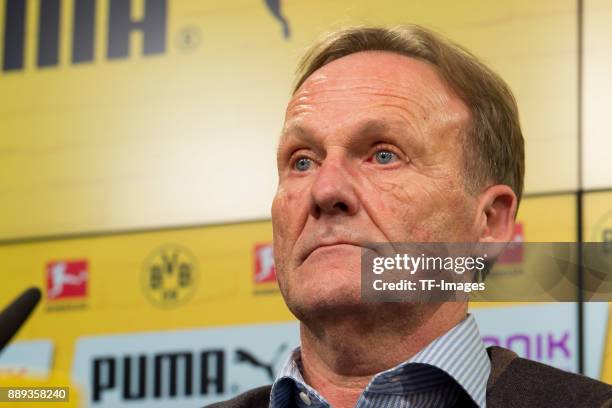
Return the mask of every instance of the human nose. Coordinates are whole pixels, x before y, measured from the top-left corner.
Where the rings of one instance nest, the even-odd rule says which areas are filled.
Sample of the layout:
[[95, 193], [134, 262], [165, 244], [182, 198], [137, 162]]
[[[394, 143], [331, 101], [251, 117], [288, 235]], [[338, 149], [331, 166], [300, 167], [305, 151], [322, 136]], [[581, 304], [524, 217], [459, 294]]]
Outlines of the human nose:
[[335, 215], [339, 214], [352, 215], [356, 214], [359, 209], [359, 200], [354, 187], [354, 177], [347, 170], [347, 163], [342, 159], [328, 157], [321, 166], [318, 171], [314, 182], [311, 188], [311, 214], [317, 218], [323, 214]]

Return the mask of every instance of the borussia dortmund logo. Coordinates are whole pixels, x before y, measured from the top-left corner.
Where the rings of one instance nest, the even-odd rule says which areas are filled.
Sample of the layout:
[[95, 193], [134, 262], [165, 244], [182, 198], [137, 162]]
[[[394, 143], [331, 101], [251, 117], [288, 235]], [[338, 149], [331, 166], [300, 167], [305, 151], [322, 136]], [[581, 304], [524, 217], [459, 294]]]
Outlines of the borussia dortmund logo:
[[184, 304], [193, 294], [197, 285], [197, 266], [195, 258], [186, 248], [174, 245], [166, 245], [151, 253], [144, 263], [142, 277], [143, 291], [148, 300], [154, 304], [161, 307], [175, 307]]

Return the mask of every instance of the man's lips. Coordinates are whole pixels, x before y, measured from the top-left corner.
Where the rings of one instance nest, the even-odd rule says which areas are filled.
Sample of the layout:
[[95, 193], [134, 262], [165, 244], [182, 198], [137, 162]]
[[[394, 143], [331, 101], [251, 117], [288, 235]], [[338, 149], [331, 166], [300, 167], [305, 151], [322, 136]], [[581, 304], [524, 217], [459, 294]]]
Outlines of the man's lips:
[[304, 262], [310, 255], [319, 249], [328, 248], [339, 246], [347, 246], [345, 245], [356, 247], [361, 247], [360, 245], [354, 242], [344, 241], [333, 241], [329, 242], [325, 242], [317, 244], [309, 248], [303, 252], [302, 256], [300, 256], [300, 264]]

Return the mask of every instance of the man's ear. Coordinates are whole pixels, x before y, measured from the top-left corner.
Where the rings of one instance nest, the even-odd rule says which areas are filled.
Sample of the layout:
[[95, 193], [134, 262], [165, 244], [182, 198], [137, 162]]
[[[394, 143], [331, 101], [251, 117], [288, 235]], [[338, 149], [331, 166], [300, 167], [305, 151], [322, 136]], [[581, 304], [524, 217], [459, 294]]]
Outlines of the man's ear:
[[488, 187], [479, 197], [478, 202], [479, 231], [480, 235], [479, 242], [508, 242], [512, 240], [514, 232], [515, 217], [517, 209], [518, 201], [515, 193], [509, 186], [499, 184]]

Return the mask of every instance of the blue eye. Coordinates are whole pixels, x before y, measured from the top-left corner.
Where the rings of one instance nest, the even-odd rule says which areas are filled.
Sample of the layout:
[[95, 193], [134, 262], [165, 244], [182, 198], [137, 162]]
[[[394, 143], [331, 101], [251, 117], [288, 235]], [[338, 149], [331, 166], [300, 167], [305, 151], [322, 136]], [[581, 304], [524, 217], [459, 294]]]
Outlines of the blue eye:
[[396, 158], [395, 154], [387, 150], [381, 150], [377, 152], [376, 151], [375, 156], [376, 162], [380, 164], [387, 164], [391, 162]]
[[303, 158], [300, 158], [295, 162], [294, 167], [296, 170], [301, 172], [306, 171], [310, 169], [312, 163], [311, 159], [305, 157], [301, 157]]

